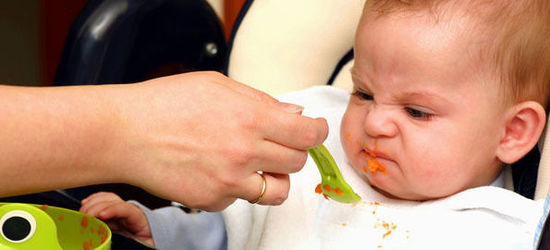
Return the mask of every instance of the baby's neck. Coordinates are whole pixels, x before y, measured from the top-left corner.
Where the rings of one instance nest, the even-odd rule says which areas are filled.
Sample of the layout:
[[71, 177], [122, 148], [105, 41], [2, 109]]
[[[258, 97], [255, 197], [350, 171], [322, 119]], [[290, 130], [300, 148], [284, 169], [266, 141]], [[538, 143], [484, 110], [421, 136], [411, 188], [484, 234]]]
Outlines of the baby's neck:
[[501, 172], [490, 185], [490, 186], [504, 188], [504, 171], [501, 171]]

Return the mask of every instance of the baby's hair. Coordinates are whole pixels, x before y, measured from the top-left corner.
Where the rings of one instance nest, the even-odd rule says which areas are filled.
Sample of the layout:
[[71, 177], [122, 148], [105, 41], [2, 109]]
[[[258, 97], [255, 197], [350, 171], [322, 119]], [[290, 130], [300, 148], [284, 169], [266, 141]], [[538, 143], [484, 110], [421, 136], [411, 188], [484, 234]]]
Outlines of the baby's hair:
[[[501, 92], [506, 103], [515, 103], [528, 100], [539, 101], [544, 107], [548, 106], [550, 99], [550, 0], [463, 0], [459, 1], [441, 0], [367, 0], [365, 11], [370, 15], [379, 17], [398, 12], [410, 12], [414, 13], [425, 11], [433, 16], [436, 21], [450, 14], [464, 16], [474, 21], [476, 31], [478, 35], [486, 37], [489, 41], [480, 51], [480, 57], [490, 63], [488, 68], [493, 70], [502, 84]], [[458, 13], [453, 13], [453, 10], [458, 10]]]

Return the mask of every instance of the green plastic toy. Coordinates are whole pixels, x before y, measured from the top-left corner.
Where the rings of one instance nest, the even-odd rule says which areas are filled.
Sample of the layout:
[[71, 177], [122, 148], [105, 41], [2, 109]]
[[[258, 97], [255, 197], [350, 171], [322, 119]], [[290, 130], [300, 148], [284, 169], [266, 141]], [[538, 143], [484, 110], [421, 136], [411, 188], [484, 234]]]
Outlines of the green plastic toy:
[[320, 186], [323, 193], [328, 197], [338, 202], [345, 203], [353, 203], [361, 201], [361, 197], [354, 192], [350, 186], [346, 183], [341, 174], [335, 161], [330, 153], [323, 144], [308, 150], [308, 152], [316, 163], [322, 178]]
[[0, 250], [27, 250], [46, 249], [50, 250], [65, 249], [83, 249], [110, 250], [111, 242], [111, 232], [107, 225], [100, 220], [88, 215], [71, 210], [52, 206], [16, 203], [0, 203]]

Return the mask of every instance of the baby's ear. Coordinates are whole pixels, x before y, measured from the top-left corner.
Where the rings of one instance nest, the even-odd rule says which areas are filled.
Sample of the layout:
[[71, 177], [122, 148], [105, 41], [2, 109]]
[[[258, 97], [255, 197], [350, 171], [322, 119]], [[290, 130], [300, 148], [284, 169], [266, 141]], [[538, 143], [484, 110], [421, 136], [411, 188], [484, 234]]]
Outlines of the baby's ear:
[[505, 120], [505, 132], [500, 142], [497, 152], [497, 157], [503, 162], [509, 164], [516, 162], [531, 150], [537, 143], [545, 126], [546, 118], [546, 113], [543, 107], [539, 103], [532, 101], [527, 101], [515, 105], [507, 110]]

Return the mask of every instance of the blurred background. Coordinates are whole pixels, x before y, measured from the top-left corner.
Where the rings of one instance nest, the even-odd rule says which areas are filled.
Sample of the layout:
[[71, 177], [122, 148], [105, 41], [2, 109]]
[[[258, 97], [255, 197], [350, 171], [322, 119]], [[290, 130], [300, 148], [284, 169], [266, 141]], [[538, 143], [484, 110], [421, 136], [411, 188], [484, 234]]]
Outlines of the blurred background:
[[[69, 30], [80, 12], [86, 4], [87, 0], [1, 0], [0, 8], [0, 84], [43, 86], [52, 85], [62, 56], [63, 50]], [[245, 0], [206, 0], [217, 16], [223, 28], [225, 39], [227, 40], [236, 17]]]

